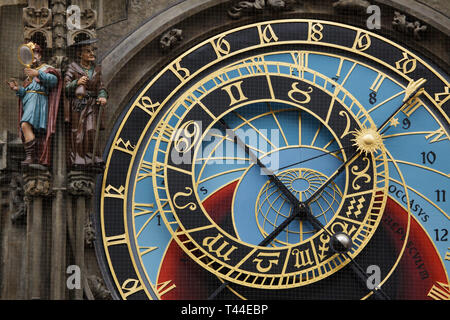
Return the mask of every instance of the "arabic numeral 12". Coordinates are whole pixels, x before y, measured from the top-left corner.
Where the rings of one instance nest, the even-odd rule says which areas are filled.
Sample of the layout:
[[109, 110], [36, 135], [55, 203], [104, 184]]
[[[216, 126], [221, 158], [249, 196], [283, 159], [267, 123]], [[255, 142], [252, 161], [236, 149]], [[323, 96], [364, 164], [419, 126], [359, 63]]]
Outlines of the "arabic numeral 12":
[[448, 241], [447, 234], [448, 236], [448, 230], [446, 229], [434, 229], [435, 235], [436, 242], [437, 241]]

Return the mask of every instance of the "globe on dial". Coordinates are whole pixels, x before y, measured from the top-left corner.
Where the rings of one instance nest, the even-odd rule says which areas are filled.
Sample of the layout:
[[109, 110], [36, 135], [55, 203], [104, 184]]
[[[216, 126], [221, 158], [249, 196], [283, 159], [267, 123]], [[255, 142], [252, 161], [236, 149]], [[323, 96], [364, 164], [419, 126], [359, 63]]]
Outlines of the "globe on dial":
[[430, 299], [448, 295], [449, 247], [448, 243], [449, 209], [449, 120], [447, 112], [450, 102], [448, 75], [424, 58], [389, 40], [368, 31], [333, 22], [297, 19], [261, 22], [226, 31], [196, 45], [170, 63], [146, 84], [123, 112], [110, 139], [107, 165], [98, 194], [99, 204], [98, 219], [102, 237], [101, 242], [109, 285], [117, 299]]

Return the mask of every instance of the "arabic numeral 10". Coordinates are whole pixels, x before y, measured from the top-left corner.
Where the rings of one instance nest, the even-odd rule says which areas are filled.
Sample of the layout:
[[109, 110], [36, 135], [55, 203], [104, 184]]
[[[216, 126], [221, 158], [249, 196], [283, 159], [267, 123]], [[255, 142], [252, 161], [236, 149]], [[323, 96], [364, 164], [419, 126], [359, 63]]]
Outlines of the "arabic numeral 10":
[[432, 151], [428, 152], [423, 152], [421, 153], [422, 157], [422, 163], [425, 164], [430, 163], [428, 164], [433, 164], [436, 160], [436, 154]]

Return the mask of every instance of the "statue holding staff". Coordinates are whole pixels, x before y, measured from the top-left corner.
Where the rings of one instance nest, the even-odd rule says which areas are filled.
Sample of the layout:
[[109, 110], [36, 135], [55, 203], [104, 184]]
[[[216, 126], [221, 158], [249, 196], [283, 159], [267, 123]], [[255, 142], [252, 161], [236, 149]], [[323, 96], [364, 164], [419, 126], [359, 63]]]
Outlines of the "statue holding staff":
[[72, 46], [78, 59], [70, 64], [66, 71], [64, 80], [65, 94], [66, 97], [64, 107], [65, 120], [69, 126], [70, 134], [68, 138], [68, 157], [69, 167], [74, 170], [93, 170], [95, 171], [103, 169], [104, 163], [97, 149], [97, 144], [101, 121], [102, 108], [106, 106], [108, 95], [101, 78], [101, 66], [95, 63], [96, 57], [94, 44], [98, 41], [95, 39], [90, 39], [76, 43]]

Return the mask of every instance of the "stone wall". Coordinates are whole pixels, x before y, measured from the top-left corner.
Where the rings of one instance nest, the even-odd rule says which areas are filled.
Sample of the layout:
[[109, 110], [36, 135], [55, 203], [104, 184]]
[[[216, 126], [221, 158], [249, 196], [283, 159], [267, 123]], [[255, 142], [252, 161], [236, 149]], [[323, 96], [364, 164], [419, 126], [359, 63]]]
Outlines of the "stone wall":
[[0, 84], [0, 129], [6, 129], [12, 132], [17, 132], [17, 127], [18, 109], [17, 98], [13, 92], [8, 88], [5, 82], [10, 77], [21, 78], [23, 73], [23, 67], [17, 62], [17, 49], [19, 45], [23, 40], [22, 8], [25, 6], [6, 6], [0, 7]]

